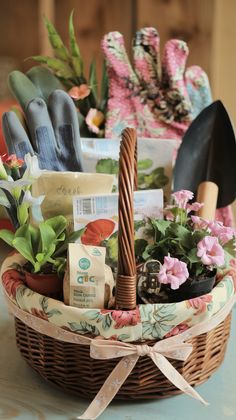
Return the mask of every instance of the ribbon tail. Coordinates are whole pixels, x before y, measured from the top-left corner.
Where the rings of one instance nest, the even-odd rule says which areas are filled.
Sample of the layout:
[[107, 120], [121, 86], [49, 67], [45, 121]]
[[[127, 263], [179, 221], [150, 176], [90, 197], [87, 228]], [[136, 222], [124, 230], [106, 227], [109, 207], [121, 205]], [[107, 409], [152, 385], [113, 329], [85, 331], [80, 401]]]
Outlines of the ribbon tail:
[[193, 389], [183, 377], [163, 355], [159, 353], [151, 353], [150, 356], [155, 364], [164, 375], [172, 383], [179, 389], [183, 392], [203, 403], [205, 405], [209, 405], [209, 403], [202, 398], [199, 393]]
[[109, 404], [113, 399], [123, 384], [133, 369], [139, 357], [136, 353], [122, 358], [113, 370], [103, 385], [94, 399], [86, 410], [81, 416], [77, 417], [77, 419], [84, 420], [94, 420], [106, 409]]

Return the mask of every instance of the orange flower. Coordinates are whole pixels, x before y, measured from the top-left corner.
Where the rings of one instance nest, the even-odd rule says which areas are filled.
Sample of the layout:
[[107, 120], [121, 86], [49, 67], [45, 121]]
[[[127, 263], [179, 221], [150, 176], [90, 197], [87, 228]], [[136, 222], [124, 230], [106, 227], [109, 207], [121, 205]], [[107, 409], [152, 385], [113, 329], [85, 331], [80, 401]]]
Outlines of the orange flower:
[[70, 89], [68, 93], [71, 97], [72, 98], [76, 100], [81, 100], [85, 98], [89, 95], [91, 91], [90, 87], [86, 84], [82, 84], [79, 86], [75, 86]]
[[90, 222], [86, 225], [86, 229], [81, 238], [81, 240], [82, 244], [87, 245], [94, 245], [99, 246], [103, 240], [107, 239], [112, 233], [114, 229], [116, 223], [111, 220], [107, 219], [99, 219], [94, 221]]

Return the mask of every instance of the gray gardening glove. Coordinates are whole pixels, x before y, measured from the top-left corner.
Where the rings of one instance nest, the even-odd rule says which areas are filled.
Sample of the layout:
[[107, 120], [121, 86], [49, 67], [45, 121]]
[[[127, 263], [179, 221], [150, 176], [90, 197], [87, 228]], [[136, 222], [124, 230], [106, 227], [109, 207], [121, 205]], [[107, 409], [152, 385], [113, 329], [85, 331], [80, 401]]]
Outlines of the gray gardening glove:
[[14, 72], [10, 75], [9, 84], [11, 89], [22, 107], [25, 114], [26, 122], [28, 130], [28, 135], [13, 111], [3, 114], [3, 128], [5, 139], [9, 154], [15, 154], [20, 158], [24, 158], [26, 153], [36, 154], [38, 158], [40, 168], [61, 171], [81, 171], [80, 156], [80, 139], [78, 119], [76, 107], [68, 94], [61, 90], [53, 90], [50, 94], [50, 89], [57, 87], [49, 81], [47, 88], [40, 79], [37, 86], [38, 78], [34, 79], [34, 84], [25, 74], [18, 72]]

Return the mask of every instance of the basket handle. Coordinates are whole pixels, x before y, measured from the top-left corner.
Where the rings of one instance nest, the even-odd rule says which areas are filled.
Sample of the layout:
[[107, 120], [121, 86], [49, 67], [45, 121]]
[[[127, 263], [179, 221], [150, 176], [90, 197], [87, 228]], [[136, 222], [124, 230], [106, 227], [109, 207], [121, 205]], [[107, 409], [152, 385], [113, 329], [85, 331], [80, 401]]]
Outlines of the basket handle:
[[116, 308], [129, 310], [136, 308], [136, 266], [134, 246], [134, 218], [133, 191], [137, 189], [137, 138], [135, 129], [127, 128], [122, 133], [122, 137], [120, 147], [119, 170], [119, 177], [118, 181], [119, 189], [118, 211], [119, 219], [118, 242], [118, 268], [116, 288]]

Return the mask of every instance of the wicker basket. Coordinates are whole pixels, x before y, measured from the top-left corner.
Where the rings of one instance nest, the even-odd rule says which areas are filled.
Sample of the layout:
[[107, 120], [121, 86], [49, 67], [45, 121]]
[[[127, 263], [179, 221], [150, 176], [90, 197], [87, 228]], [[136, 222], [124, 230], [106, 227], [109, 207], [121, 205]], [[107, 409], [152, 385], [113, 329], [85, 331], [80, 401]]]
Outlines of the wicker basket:
[[[66, 343], [39, 333], [16, 318], [15, 320], [17, 345], [26, 361], [48, 381], [59, 386], [65, 390], [86, 397], [94, 397], [118, 361], [114, 359], [108, 361], [91, 359], [88, 346]], [[123, 132], [120, 153], [119, 188], [119, 202], [118, 271], [116, 293], [116, 309], [129, 310], [136, 307], [136, 269], [134, 249], [133, 202], [133, 186], [137, 186], [137, 162], [136, 135], [134, 129], [127, 129]], [[180, 372], [190, 385], [197, 385], [207, 380], [219, 366], [223, 360], [230, 331], [230, 315], [215, 328], [209, 332], [198, 336], [190, 340], [193, 346], [193, 350], [190, 356], [185, 362], [170, 360], [174, 367]], [[161, 398], [173, 395], [181, 392], [160, 372], [149, 357], [143, 355], [138, 361], [130, 375], [117, 393], [116, 398], [128, 399]], [[151, 346], [154, 343], [148, 342]]]

